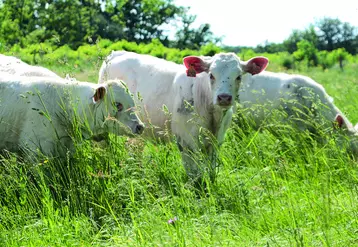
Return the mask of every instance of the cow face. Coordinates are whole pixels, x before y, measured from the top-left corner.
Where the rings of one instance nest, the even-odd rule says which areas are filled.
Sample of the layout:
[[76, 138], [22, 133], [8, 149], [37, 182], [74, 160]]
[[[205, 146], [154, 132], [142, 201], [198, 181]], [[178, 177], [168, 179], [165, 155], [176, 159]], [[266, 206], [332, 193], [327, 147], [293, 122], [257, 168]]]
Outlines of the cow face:
[[338, 141], [338, 145], [346, 145], [347, 148], [356, 159], [358, 156], [358, 123], [354, 126], [344, 117], [340, 114], [337, 114], [334, 121], [334, 129], [336, 132], [338, 131], [343, 133], [343, 135], [340, 135]]
[[128, 134], [128, 127], [133, 134], [141, 134], [144, 129], [144, 125], [138, 117], [135, 111], [135, 104], [133, 99], [128, 89], [125, 84], [120, 81], [112, 81], [101, 85], [96, 89], [96, 93], [93, 97], [93, 101], [97, 103], [104, 100], [106, 108], [105, 112], [103, 126], [107, 131], [113, 133], [117, 135]]
[[258, 74], [266, 68], [268, 63], [268, 59], [264, 57], [256, 57], [245, 62], [241, 61], [234, 53], [219, 53], [212, 57], [204, 57], [190, 56], [184, 58], [184, 64], [187, 69], [187, 75], [190, 77], [195, 77], [196, 73], [207, 72], [210, 78], [213, 101], [213, 104], [225, 108], [231, 107], [236, 96], [241, 82], [241, 77], [245, 72], [253, 74]]

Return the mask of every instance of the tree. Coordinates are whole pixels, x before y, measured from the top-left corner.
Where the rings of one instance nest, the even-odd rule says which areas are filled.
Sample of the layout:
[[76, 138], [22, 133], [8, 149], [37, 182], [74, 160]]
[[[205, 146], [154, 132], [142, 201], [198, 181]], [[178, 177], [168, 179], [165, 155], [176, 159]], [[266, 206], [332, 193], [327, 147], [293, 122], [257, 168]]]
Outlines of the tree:
[[346, 51], [352, 54], [357, 54], [358, 52], [358, 48], [356, 40], [358, 39], [357, 28], [350, 25], [350, 24], [346, 22], [342, 24], [341, 36], [338, 46], [344, 48], [345, 48]]
[[318, 42], [318, 36], [313, 25], [310, 25], [308, 28], [303, 31], [297, 30], [293, 30], [292, 34], [290, 35], [288, 39], [284, 40], [283, 44], [285, 48], [289, 53], [293, 53], [294, 52], [298, 49], [297, 45], [299, 41], [305, 40], [316, 46]]
[[46, 30], [43, 39], [43, 41], [47, 40], [54, 36], [58, 38], [58, 42], [57, 45], [62, 45], [67, 44], [74, 48], [76, 48], [83, 43], [89, 40], [93, 42], [104, 33], [107, 25], [108, 27], [108, 22], [102, 12], [100, 2], [96, 0], [73, 0], [75, 1], [67, 0], [39, 0], [36, 6], [38, 27]]
[[335, 62], [339, 62], [340, 69], [343, 71], [343, 63], [347, 58], [349, 55], [345, 49], [343, 48], [339, 48], [335, 50], [334, 50], [329, 54], [331, 58], [331, 60]]
[[358, 52], [355, 40], [357, 36], [357, 28], [352, 26], [348, 22], [343, 23], [338, 19], [327, 18], [323, 18], [316, 24], [319, 30], [318, 34], [319, 40], [318, 49], [331, 51], [338, 48], [345, 48], [349, 53], [355, 54]]
[[284, 40], [283, 44], [288, 52], [291, 53], [295, 52], [297, 49], [297, 43], [302, 40], [302, 31], [296, 29], [294, 30], [293, 30], [290, 36], [285, 40]]
[[340, 28], [341, 22], [337, 19], [325, 18], [323, 19], [317, 23], [317, 25], [320, 30], [319, 36], [320, 44], [320, 49], [325, 50], [332, 51], [335, 47], [335, 45], [339, 42]]
[[[129, 41], [143, 42], [146, 43], [151, 42], [152, 39], [157, 38], [161, 41], [164, 41], [168, 38], [163, 34], [163, 30], [159, 28], [162, 24], [167, 23], [174, 19], [181, 14], [183, 8], [174, 5], [172, 0], [126, 0], [118, 11], [119, 17], [120, 22], [124, 24], [124, 38]], [[117, 3], [123, 1], [117, 1]]]
[[184, 14], [181, 16], [183, 27], [179, 29], [176, 33], [175, 37], [176, 37], [175, 47], [181, 49], [187, 48], [188, 49], [199, 49], [203, 46], [207, 44], [212, 43], [217, 44], [222, 38], [215, 37], [210, 29], [210, 24], [202, 24], [198, 29], [190, 28], [196, 19], [196, 16]]
[[254, 52], [262, 53], [266, 52], [271, 53], [275, 53], [285, 51], [285, 46], [282, 44], [269, 42], [267, 41], [262, 45], [257, 45], [257, 46], [254, 50], [256, 51]]
[[0, 40], [2, 40], [9, 45], [14, 45], [14, 44], [22, 42], [22, 38], [28, 34], [35, 29], [35, 18], [34, 5], [31, 1], [21, 0], [2, 0], [0, 3]]
[[[130, 41], [149, 43], [155, 38], [159, 39], [161, 43], [168, 46], [170, 42], [162, 27], [163, 24], [167, 24], [172, 21], [180, 22], [185, 20], [184, 27], [189, 27], [196, 17], [185, 17], [184, 8], [175, 6], [172, 0], [0, 0], [0, 42], [10, 45], [19, 44], [23, 46], [30, 43], [51, 42], [59, 46], [68, 45], [75, 50], [80, 45], [89, 41], [94, 43], [99, 38], [108, 39], [112, 41], [123, 39]], [[192, 48], [194, 43], [196, 48], [217, 40], [212, 34], [209, 24], [204, 24], [197, 29], [187, 28], [187, 33], [183, 37], [179, 36], [179, 40], [177, 44], [182, 45], [181, 48]], [[190, 47], [185, 47], [186, 43]]]
[[306, 40], [301, 40], [301, 41], [297, 43], [298, 50], [293, 53], [294, 58], [298, 61], [303, 61], [304, 59], [307, 63], [307, 66], [317, 66], [318, 64], [318, 54], [317, 56], [318, 51], [313, 44]]

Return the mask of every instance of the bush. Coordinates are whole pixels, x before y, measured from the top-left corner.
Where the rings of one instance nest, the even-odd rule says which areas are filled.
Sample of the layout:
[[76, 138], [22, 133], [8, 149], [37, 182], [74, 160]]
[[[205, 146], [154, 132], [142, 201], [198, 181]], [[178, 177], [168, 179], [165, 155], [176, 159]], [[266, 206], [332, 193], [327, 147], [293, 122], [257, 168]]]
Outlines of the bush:
[[282, 66], [287, 69], [293, 69], [294, 67], [294, 61], [292, 57], [285, 57], [283, 61], [282, 62]]
[[293, 53], [293, 55], [296, 61], [304, 61], [307, 65], [307, 67], [316, 66], [318, 65], [318, 54], [317, 56], [318, 51], [314, 45], [315, 44], [313, 44], [306, 40], [302, 40], [297, 43], [298, 50]]
[[210, 43], [206, 45], [202, 47], [201, 46], [200, 53], [201, 54], [205, 56], [213, 56], [218, 53], [222, 51], [222, 49], [214, 44], [212, 43]]
[[[59, 64], [66, 64], [72, 68], [74, 67], [82, 69], [90, 64], [98, 66], [105, 57], [113, 50], [123, 50], [135, 52], [141, 54], [148, 54], [181, 64], [185, 56], [196, 55], [212, 56], [224, 50], [213, 44], [209, 44], [203, 47], [199, 50], [193, 50], [187, 49], [181, 50], [174, 48], [165, 47], [158, 39], [153, 39], [150, 44], [137, 43], [124, 40], [114, 42], [104, 39], [100, 39], [94, 44], [88, 44], [80, 46], [76, 51], [71, 49], [68, 45], [58, 47], [51, 42], [27, 44], [26, 48], [21, 48], [20, 44], [16, 44], [11, 47], [6, 46], [0, 39], [0, 52], [16, 56], [31, 64], [41, 64], [55, 67]], [[287, 52], [269, 53], [257, 53], [251, 49], [243, 49], [237, 54], [241, 60], [247, 60], [256, 56], [266, 56], [269, 60], [269, 71], [278, 71], [290, 69], [294, 69], [298, 70], [313, 66], [319, 66], [325, 69], [332, 67], [335, 63], [340, 63], [342, 69], [345, 63], [358, 63], [358, 56], [353, 56], [349, 54], [343, 49], [338, 49], [331, 52], [323, 51], [319, 51], [311, 44], [307, 41], [302, 41], [298, 43], [299, 50], [292, 54]]]

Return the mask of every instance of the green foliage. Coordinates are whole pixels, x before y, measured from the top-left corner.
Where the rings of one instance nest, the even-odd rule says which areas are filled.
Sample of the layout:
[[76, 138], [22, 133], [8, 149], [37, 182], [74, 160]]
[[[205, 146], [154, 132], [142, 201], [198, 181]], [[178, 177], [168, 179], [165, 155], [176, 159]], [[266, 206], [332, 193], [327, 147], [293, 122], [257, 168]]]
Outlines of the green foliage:
[[[341, 20], [326, 17], [309, 26], [309, 27], [303, 30], [293, 30], [289, 37], [285, 39], [282, 43], [274, 43], [266, 41], [264, 44], [259, 44], [254, 48], [255, 52], [262, 53], [266, 52], [271, 53], [276, 53], [286, 51], [292, 54], [293, 53], [298, 50], [297, 44], [302, 41], [306, 41], [312, 44], [319, 51], [332, 51], [339, 48], [344, 48], [349, 53], [353, 55], [358, 54], [358, 29], [348, 23], [339, 21]], [[249, 47], [224, 47], [225, 50], [238, 52]]]
[[265, 52], [270, 53], [276, 53], [285, 51], [286, 49], [284, 45], [285, 44], [279, 44], [266, 41], [263, 45], [260, 44], [256, 46], [255, 51], [256, 52], [261, 53]]
[[286, 69], [293, 69], [294, 67], [294, 59], [292, 57], [288, 56], [284, 58], [282, 62], [282, 66]]
[[[17, 56], [31, 64], [42, 64], [54, 69], [61, 75], [82, 73], [90, 66], [94, 66], [99, 69], [102, 61], [112, 50], [124, 50], [131, 51], [142, 54], [148, 54], [181, 64], [184, 57], [191, 55], [200, 55], [211, 56], [219, 52], [223, 51], [223, 49], [211, 43], [202, 47], [198, 50], [167, 48], [161, 43], [159, 39], [155, 39], [149, 44], [130, 42], [123, 40], [115, 42], [105, 39], [98, 39], [96, 43], [83, 45], [74, 50], [67, 45], [59, 47], [55, 46], [50, 42], [34, 44], [29, 45], [25, 48], [21, 48], [19, 44], [12, 47], [0, 46], [0, 50], [3, 49], [2, 53]], [[241, 49], [241, 52], [237, 54], [242, 60], [247, 60], [255, 56], [264, 56], [268, 58], [270, 62], [268, 70], [276, 70], [299, 69], [303, 66], [319, 66], [325, 69], [329, 68], [337, 64], [357, 63], [357, 56], [353, 56], [344, 51], [344, 49], [339, 49], [331, 52], [323, 51], [318, 51], [307, 41], [303, 41], [299, 44], [300, 50], [291, 55], [287, 52], [269, 53], [257, 53], [252, 49]], [[94, 81], [97, 81], [97, 73], [94, 69], [88, 76]], [[62, 65], [59, 70], [56, 68], [58, 64]]]
[[[94, 44], [99, 38], [111, 40], [113, 42], [124, 39], [131, 42], [144, 43], [150, 43], [152, 39], [158, 39], [166, 46], [172, 46], [176, 43], [169, 40], [168, 35], [163, 26], [172, 22], [180, 26], [180, 22], [189, 18], [183, 8], [175, 5], [172, 0], [135, 0], [115, 1], [107, 0], [103, 1], [91, 0], [71, 1], [67, 0], [63, 1], [52, 1], [36, 0], [32, 1], [18, 0], [2, 0], [0, 7], [0, 42], [4, 43], [10, 46], [18, 44], [22, 47], [33, 44], [48, 42], [57, 46], [69, 45], [73, 49], [77, 49], [80, 45], [88, 43]], [[210, 42], [217, 42], [217, 40], [213, 35], [208, 24], [204, 24], [197, 29], [190, 28], [190, 29], [181, 30], [181, 34], [189, 35], [189, 44], [194, 44], [189, 48], [197, 48]], [[178, 44], [182, 42], [177, 41]]]
[[208, 56], [213, 56], [218, 53], [223, 51], [222, 50], [222, 49], [215, 45], [216, 44], [210, 43], [206, 45], [201, 47], [199, 52], [201, 55]]
[[181, 49], [191, 49], [195, 50], [199, 49], [204, 45], [210, 43], [218, 43], [221, 39], [214, 36], [210, 29], [210, 24], [203, 24], [197, 29], [191, 28], [191, 27], [195, 20], [196, 16], [185, 14], [181, 16], [183, 27], [178, 29], [176, 33], [176, 40], [174, 43], [174, 47]]
[[331, 54], [327, 51], [323, 50], [318, 52], [318, 56], [319, 64], [322, 68], [324, 70], [333, 66], [333, 62], [330, 58], [329, 54]]
[[294, 58], [298, 61], [302, 61], [304, 60], [307, 64], [308, 68], [310, 66], [317, 66], [318, 64], [318, 60], [317, 53], [318, 51], [313, 44], [308, 41], [304, 40], [301, 41], [297, 43], [297, 47], [298, 49], [293, 54]]
[[319, 30], [318, 34], [319, 40], [318, 48], [322, 50], [326, 50], [331, 51], [338, 48], [342, 48], [346, 49], [349, 53], [354, 54], [358, 53], [357, 47], [357, 43], [356, 43], [358, 35], [357, 28], [352, 26], [348, 23], [343, 23], [338, 19], [328, 18], [324, 18], [316, 23]]
[[283, 42], [283, 44], [289, 53], [291, 53], [295, 52], [298, 48], [298, 43], [303, 40], [304, 40], [312, 44], [316, 47], [317, 46], [318, 38], [315, 29], [313, 25], [310, 25], [307, 29], [302, 31], [300, 30], [293, 30], [291, 35]]
[[339, 62], [339, 65], [342, 70], [343, 70], [343, 62], [348, 58], [350, 54], [343, 48], [339, 48], [335, 50], [334, 50], [330, 53], [330, 57], [332, 61]]

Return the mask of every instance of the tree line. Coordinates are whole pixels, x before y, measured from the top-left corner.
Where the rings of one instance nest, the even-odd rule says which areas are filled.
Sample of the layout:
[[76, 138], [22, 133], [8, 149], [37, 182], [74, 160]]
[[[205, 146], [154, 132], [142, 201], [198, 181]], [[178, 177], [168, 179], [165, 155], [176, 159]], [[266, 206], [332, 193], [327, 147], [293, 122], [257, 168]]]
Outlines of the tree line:
[[[105, 39], [114, 42], [121, 40], [132, 42], [148, 44], [155, 39], [160, 41], [164, 46], [172, 48], [198, 50], [203, 46], [210, 44], [218, 44], [222, 39], [214, 35], [207, 23], [203, 24], [197, 28], [191, 27], [197, 16], [187, 14], [188, 7], [176, 6], [172, 0], [0, 0], [0, 45], [4, 44], [10, 47], [16, 44], [22, 47], [46, 42], [59, 47], [67, 44], [71, 49], [76, 49], [81, 45], [94, 43], [101, 39]], [[252, 49], [257, 53], [270, 53], [287, 52], [294, 55], [295, 60], [306, 60], [313, 65], [317, 65], [322, 57], [326, 56], [325, 51], [332, 51], [339, 50], [343, 57], [346, 52], [353, 55], [358, 54], [358, 33], [357, 28], [336, 18], [324, 18], [302, 30], [293, 30], [290, 36], [281, 43], [266, 42], [255, 47], [220, 47], [227, 51], [232, 51], [236, 53], [241, 53], [247, 49]], [[174, 38], [170, 38], [168, 32], [169, 28], [175, 28]]]
[[[28, 44], [35, 44], [45, 42], [50, 42], [58, 46], [67, 45], [74, 49], [85, 43], [95, 42], [100, 38], [113, 41], [124, 40], [140, 43], [150, 43], [153, 38], [159, 39], [161, 43], [168, 47], [196, 49], [212, 41], [219, 40], [212, 34], [209, 24], [204, 24], [196, 29], [191, 27], [197, 16], [187, 15], [187, 7], [177, 7], [172, 0], [0, 0], [0, 42], [10, 46], [17, 44], [24, 46]], [[163, 28], [164, 23], [176, 25], [175, 39], [170, 41], [168, 32]]]
[[319, 51], [332, 51], [343, 47], [348, 53], [354, 55], [358, 53], [358, 32], [357, 27], [353, 26], [347, 22], [343, 22], [336, 18], [325, 17], [312, 24], [307, 28], [303, 30], [293, 30], [289, 37], [281, 43], [274, 43], [266, 42], [265, 44], [259, 45], [255, 48], [255, 52], [267, 52], [271, 53], [283, 51], [288, 51], [289, 53], [293, 53], [299, 49], [298, 44], [299, 42], [304, 41], [308, 42]]

